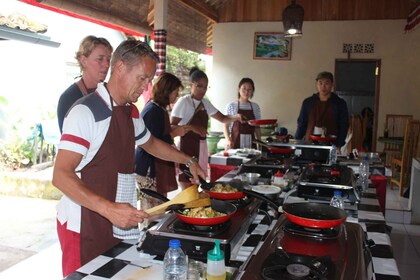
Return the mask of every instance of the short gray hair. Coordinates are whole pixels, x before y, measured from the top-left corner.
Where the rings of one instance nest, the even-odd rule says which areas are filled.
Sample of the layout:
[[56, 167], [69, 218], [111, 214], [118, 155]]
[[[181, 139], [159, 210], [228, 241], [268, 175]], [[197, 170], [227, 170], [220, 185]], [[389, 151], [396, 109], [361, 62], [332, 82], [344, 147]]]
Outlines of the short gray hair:
[[153, 59], [157, 62], [159, 62], [159, 57], [151, 48], [147, 43], [137, 40], [131, 39], [124, 41], [118, 46], [113, 54], [111, 61], [111, 74], [117, 61], [123, 61], [130, 68], [138, 63], [140, 59], [147, 56]]

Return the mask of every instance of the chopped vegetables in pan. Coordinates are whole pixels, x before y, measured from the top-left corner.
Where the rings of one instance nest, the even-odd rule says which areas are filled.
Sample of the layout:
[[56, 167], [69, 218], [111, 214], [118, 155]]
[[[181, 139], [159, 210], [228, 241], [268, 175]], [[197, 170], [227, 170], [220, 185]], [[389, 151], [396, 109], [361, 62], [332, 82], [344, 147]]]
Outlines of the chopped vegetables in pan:
[[182, 214], [189, 217], [200, 218], [211, 218], [220, 216], [224, 216], [227, 214], [216, 211], [209, 206], [207, 207], [200, 207], [184, 209], [182, 212]]
[[213, 192], [228, 193], [233, 193], [238, 192], [238, 189], [233, 187], [232, 186], [228, 184], [224, 185], [220, 183], [217, 183], [209, 190]]

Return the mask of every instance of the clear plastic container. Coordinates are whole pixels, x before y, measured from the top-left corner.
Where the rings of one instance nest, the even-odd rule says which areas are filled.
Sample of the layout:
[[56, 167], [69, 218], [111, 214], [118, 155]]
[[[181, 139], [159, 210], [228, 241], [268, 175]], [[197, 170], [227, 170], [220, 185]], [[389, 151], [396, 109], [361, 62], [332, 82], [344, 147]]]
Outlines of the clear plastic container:
[[369, 161], [367, 157], [364, 157], [360, 163], [359, 168], [359, 172], [358, 185], [363, 189], [361, 190], [366, 191], [368, 190], [369, 180]]
[[208, 251], [207, 258], [207, 280], [225, 280], [226, 278], [226, 269], [225, 264], [224, 253], [220, 248], [220, 240], [215, 240], [215, 245], [213, 250]]
[[335, 192], [334, 190], [334, 195], [331, 200], [330, 203], [330, 205], [337, 208], [344, 209], [344, 202], [342, 196], [342, 192], [337, 190]]
[[187, 280], [188, 263], [187, 258], [185, 254], [181, 248], [180, 240], [176, 239], [169, 240], [169, 248], [165, 254], [164, 258], [163, 267], [164, 275], [163, 280]]

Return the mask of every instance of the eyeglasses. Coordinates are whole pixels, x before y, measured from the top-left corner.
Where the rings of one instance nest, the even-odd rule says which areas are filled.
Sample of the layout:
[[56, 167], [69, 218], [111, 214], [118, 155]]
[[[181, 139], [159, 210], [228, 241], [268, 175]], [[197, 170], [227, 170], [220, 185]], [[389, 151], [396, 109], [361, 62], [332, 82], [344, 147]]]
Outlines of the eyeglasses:
[[147, 52], [151, 51], [144, 45], [146, 43], [140, 42], [139, 43], [134, 46], [135, 47], [129, 48], [129, 49], [122, 53], [121, 57], [124, 57], [126, 54], [135, 50], [138, 48], [146, 52]]

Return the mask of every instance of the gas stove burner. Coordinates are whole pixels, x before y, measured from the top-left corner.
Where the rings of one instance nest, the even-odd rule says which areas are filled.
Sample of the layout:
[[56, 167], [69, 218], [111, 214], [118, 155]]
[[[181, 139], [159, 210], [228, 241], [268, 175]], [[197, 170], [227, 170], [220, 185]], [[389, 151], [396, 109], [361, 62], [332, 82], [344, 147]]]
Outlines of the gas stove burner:
[[263, 264], [261, 274], [262, 278], [267, 280], [286, 279], [303, 279], [312, 280], [319, 279], [326, 280], [328, 275], [334, 275], [335, 271], [334, 266], [329, 256], [321, 257], [314, 257], [291, 254], [286, 255], [281, 251], [276, 251], [267, 257], [267, 258]]
[[210, 237], [221, 233], [224, 232], [230, 227], [231, 223], [230, 221], [220, 224], [208, 226], [202, 225], [194, 225], [188, 224], [179, 220], [177, 220], [173, 225], [173, 231], [176, 233], [184, 233]]
[[340, 232], [341, 226], [336, 227], [332, 228], [314, 228], [304, 227], [293, 223], [289, 221], [287, 221], [284, 226], [284, 228], [283, 228], [285, 232], [294, 235], [298, 235], [300, 236], [321, 239], [336, 239], [338, 236]]
[[286, 269], [289, 274], [293, 276], [300, 277], [304, 277], [309, 275], [310, 273], [310, 268], [305, 265], [301, 264], [290, 264], [286, 266]]

